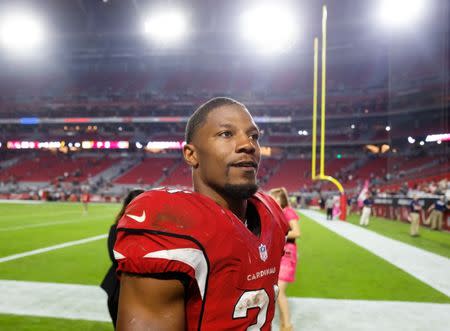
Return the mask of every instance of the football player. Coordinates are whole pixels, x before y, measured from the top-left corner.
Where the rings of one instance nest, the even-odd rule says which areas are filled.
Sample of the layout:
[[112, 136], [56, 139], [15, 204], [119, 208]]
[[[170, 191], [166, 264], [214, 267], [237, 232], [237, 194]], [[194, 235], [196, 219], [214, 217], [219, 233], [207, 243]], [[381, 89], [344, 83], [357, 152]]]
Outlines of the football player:
[[278, 273], [286, 235], [289, 227], [280, 208], [272, 198], [258, 190], [256, 177], [260, 159], [259, 130], [249, 112], [243, 104], [228, 98], [215, 98], [200, 106], [189, 119], [186, 129], [186, 144], [183, 149], [184, 159], [192, 169], [194, 192], [168, 189], [155, 189], [139, 195], [128, 207], [118, 225], [118, 237], [114, 249], [121, 281], [117, 329], [125, 330], [270, 330], [276, 304]]

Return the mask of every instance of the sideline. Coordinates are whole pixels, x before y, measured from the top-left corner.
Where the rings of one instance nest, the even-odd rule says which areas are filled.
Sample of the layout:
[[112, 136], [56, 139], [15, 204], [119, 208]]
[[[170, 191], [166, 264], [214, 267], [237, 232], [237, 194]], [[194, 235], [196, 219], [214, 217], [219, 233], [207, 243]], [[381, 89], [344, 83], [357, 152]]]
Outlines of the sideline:
[[300, 213], [341, 236], [364, 248], [394, 265], [437, 290], [450, 297], [450, 259], [381, 235], [347, 222], [337, 221], [327, 221], [326, 216], [316, 211], [301, 209]]
[[7, 256], [0, 258], [0, 263], [1, 263], [29, 256], [43, 253], [63, 248], [73, 246], [90, 242], [102, 239], [107, 238], [108, 234], [102, 234], [104, 235], [100, 235], [79, 240], [64, 243], [47, 247], [42, 248], [25, 252], [23, 253], [15, 254]]
[[6, 199], [0, 199], [0, 203], [4, 203], [19, 204], [40, 204], [45, 203], [45, 201], [37, 200], [18, 200], [10, 199], [12, 200]]
[[[289, 298], [292, 315], [294, 330], [309, 331], [328, 331], [345, 330], [374, 331], [423, 330], [446, 331], [450, 322], [450, 304], [423, 303], [394, 301], [342, 300], [335, 299]], [[95, 286], [2, 280], [0, 284], [0, 313], [5, 314], [22, 315], [109, 322], [110, 320], [106, 302], [107, 298], [106, 294], [99, 286]], [[276, 315], [272, 326], [274, 330], [278, 330], [278, 316]]]

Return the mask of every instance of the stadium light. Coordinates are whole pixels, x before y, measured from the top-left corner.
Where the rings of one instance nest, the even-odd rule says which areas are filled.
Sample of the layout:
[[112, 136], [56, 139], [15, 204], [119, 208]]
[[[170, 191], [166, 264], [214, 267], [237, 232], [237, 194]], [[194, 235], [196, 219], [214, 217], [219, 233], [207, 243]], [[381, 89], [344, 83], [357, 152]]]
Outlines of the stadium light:
[[36, 55], [32, 50], [42, 45], [45, 35], [45, 30], [43, 25], [39, 18], [30, 14], [23, 12], [25, 13], [11, 13], [0, 18], [0, 40], [4, 47], [15, 52], [23, 54]]
[[265, 4], [258, 7], [248, 9], [241, 16], [241, 25], [243, 33], [243, 37], [245, 41], [255, 46], [260, 52], [268, 54], [279, 53], [288, 49], [293, 45], [296, 39], [298, 27], [292, 14], [292, 9], [282, 7], [269, 4]]
[[163, 44], [172, 44], [177, 42], [187, 35], [188, 29], [188, 24], [186, 15], [181, 10], [172, 8], [172, 9], [157, 11], [146, 20], [144, 24], [144, 32], [152, 39]]
[[450, 139], [450, 133], [446, 133], [442, 134], [437, 134], [427, 135], [426, 139], [424, 140], [427, 142], [432, 142], [440, 140], [441, 141], [449, 141]]
[[420, 18], [420, 15], [422, 15], [425, 8], [425, 0], [383, 0], [380, 4], [378, 15], [381, 22], [389, 27], [399, 28], [408, 27]]

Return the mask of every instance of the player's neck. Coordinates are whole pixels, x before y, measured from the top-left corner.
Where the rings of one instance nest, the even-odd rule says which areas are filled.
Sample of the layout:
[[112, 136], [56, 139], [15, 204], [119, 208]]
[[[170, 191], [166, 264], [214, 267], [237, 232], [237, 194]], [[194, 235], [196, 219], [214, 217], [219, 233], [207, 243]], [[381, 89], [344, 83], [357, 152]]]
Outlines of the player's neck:
[[247, 216], [247, 204], [248, 204], [247, 200], [239, 200], [237, 201], [229, 201], [228, 204], [228, 209], [232, 212], [244, 223], [246, 222]]
[[247, 200], [243, 199], [235, 199], [223, 196], [216, 191], [212, 190], [211, 188], [207, 187], [199, 186], [201, 187], [195, 187], [194, 190], [195, 191], [208, 197], [215, 201], [219, 205], [224, 208], [229, 210], [245, 223], [247, 208]]

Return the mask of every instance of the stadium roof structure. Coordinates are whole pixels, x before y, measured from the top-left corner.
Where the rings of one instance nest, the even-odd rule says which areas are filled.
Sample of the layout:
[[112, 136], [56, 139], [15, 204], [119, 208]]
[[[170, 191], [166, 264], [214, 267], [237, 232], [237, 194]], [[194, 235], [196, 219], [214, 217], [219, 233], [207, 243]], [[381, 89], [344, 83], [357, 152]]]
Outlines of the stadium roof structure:
[[[5, 14], [18, 8], [23, 8], [41, 16], [50, 32], [51, 44], [54, 52], [71, 52], [74, 56], [93, 57], [101, 55], [120, 57], [143, 55], [176, 54], [227, 54], [252, 53], [252, 48], [242, 40], [239, 21], [242, 15], [254, 2], [245, 2], [234, 0], [221, 1], [205, 0], [170, 2], [135, 0], [131, 1], [111, 0], [38, 0], [32, 1], [14, 0], [0, 3], [0, 13]], [[361, 41], [386, 42], [392, 34], [388, 31], [380, 28], [381, 22], [377, 21], [376, 12], [380, 1], [339, 0], [327, 3], [329, 15], [329, 50], [333, 51], [333, 47], [349, 47]], [[167, 47], [143, 37], [144, 24], [148, 17], [170, 3], [170, 7], [176, 7], [185, 12], [191, 32], [187, 40], [178, 47]], [[291, 11], [298, 27], [298, 39], [291, 51], [296, 53], [311, 49], [313, 37], [320, 34], [322, 1], [283, 1], [284, 5]], [[448, 31], [448, 3], [446, 9], [438, 7], [436, 0], [428, 0], [422, 13], [427, 16], [419, 26], [411, 22], [415, 37], [426, 34], [426, 31]], [[424, 42], [430, 39], [423, 37]]]

